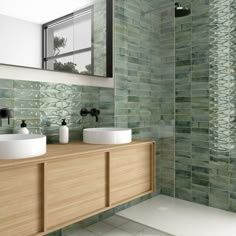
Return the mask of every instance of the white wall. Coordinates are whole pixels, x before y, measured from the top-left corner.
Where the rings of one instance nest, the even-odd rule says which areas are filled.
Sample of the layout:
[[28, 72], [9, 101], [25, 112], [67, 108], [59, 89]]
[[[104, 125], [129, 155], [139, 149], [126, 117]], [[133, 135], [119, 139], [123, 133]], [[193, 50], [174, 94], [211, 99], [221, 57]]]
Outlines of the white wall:
[[42, 29], [40, 24], [33, 23], [0, 14], [0, 63], [9, 64], [39, 68], [41, 68], [42, 52]]

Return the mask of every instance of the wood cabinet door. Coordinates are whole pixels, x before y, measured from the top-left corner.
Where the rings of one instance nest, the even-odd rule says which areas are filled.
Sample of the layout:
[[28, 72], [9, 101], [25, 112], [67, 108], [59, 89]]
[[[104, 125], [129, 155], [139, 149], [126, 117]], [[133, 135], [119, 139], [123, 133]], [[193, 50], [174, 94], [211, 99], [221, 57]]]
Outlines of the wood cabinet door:
[[25, 236], [34, 235], [38, 233], [43, 232], [43, 168], [42, 164], [33, 164], [35, 165], [20, 166], [4, 168], [0, 168], [0, 235], [5, 236]]
[[106, 178], [107, 174], [107, 160], [106, 153], [96, 153], [81, 157], [70, 157], [59, 160], [52, 160], [47, 163], [47, 228], [52, 229], [71, 221], [76, 220], [100, 210], [106, 207], [107, 199], [107, 182]]
[[145, 145], [142, 145], [125, 149], [115, 150], [110, 153], [110, 200], [111, 206], [116, 205], [134, 198], [146, 193], [153, 191], [153, 168], [154, 164], [153, 155], [153, 146], [149, 144]]

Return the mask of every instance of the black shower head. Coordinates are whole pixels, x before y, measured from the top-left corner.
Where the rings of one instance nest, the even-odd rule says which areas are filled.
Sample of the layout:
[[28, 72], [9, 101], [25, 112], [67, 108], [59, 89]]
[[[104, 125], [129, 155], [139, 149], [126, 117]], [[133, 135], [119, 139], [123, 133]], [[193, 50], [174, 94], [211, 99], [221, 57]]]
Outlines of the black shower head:
[[191, 10], [189, 8], [182, 6], [178, 3], [175, 3], [175, 17], [181, 17], [189, 15], [191, 12]]

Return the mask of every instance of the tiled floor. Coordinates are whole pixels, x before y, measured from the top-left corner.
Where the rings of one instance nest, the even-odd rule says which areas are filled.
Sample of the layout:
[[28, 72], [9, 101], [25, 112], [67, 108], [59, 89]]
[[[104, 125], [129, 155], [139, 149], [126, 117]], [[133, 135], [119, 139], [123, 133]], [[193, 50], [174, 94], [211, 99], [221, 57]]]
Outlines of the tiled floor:
[[89, 226], [87, 228], [81, 229], [71, 233], [69, 236], [170, 236], [170, 235], [143, 225], [124, 218], [116, 215], [113, 216], [102, 221]]

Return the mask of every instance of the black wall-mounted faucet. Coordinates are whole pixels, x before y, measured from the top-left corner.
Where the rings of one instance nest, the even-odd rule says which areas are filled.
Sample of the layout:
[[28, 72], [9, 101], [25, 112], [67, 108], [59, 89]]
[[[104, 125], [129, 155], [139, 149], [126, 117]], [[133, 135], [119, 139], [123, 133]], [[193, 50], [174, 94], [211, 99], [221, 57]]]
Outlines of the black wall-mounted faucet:
[[98, 122], [98, 115], [100, 114], [100, 110], [99, 110], [95, 108], [92, 108], [89, 112], [86, 108], [82, 108], [80, 112], [80, 115], [83, 117], [87, 116], [89, 113], [91, 116], [95, 116], [96, 118], [96, 122]]
[[[10, 119], [12, 116], [11, 110], [7, 108], [4, 108], [0, 109], [0, 118], [3, 119], [7, 118], [8, 120], [8, 126], [10, 123]], [[0, 123], [1, 125], [1, 121]]]

